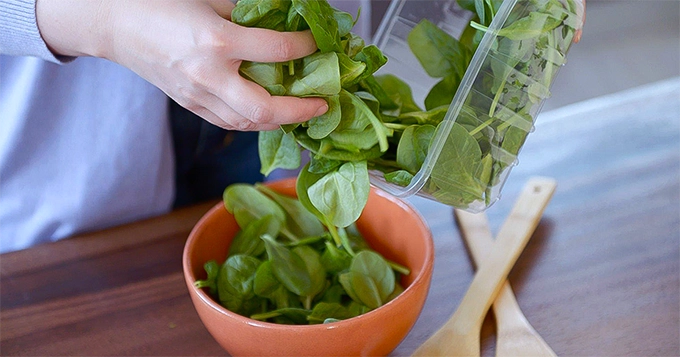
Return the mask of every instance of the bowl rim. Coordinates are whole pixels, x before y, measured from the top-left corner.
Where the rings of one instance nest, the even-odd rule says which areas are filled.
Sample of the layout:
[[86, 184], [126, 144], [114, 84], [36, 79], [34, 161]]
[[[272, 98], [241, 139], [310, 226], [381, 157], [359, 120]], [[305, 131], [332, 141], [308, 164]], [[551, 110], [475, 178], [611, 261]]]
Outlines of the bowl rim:
[[[199, 299], [213, 310], [218, 313], [234, 320], [251, 326], [276, 330], [292, 330], [331, 329], [340, 328], [346, 325], [350, 326], [372, 318], [413, 294], [418, 287], [424, 284], [428, 284], [434, 268], [434, 243], [432, 233], [423, 216], [409, 202], [394, 196], [375, 186], [371, 185], [371, 194], [375, 194], [401, 207], [417, 218], [418, 228], [425, 233], [422, 239], [425, 247], [425, 255], [423, 268], [408, 287], [394, 299], [379, 307], [363, 314], [347, 319], [330, 323], [303, 325], [290, 325], [256, 320], [233, 312], [224, 307], [207, 294], [204, 289], [196, 287], [193, 283], [196, 279], [191, 268], [189, 253], [189, 249], [195, 242], [199, 233], [203, 230], [203, 223], [218, 211], [226, 210], [223, 201], [218, 202], [207, 212], [202, 216], [192, 229], [185, 244], [182, 255], [183, 271], [187, 287], [194, 292]], [[285, 184], [294, 179], [285, 179], [268, 182], [273, 183]]]

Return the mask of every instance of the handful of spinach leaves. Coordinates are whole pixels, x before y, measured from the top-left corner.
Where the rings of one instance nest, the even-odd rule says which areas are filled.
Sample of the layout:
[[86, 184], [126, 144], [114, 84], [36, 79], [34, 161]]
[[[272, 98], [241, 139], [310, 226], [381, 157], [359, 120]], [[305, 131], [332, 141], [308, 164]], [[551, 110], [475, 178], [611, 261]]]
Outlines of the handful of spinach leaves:
[[232, 20], [238, 24], [284, 31], [311, 30], [320, 51], [307, 57], [287, 63], [242, 63], [241, 74], [261, 85], [274, 95], [313, 96], [325, 98], [329, 105], [328, 113], [301, 124], [282, 126], [281, 130], [260, 132], [259, 149], [262, 171], [265, 175], [277, 168], [296, 169], [301, 165], [301, 148], [310, 151], [311, 160], [299, 173], [297, 192], [301, 203], [327, 227], [337, 246], [346, 246], [337, 228], [348, 227], [359, 217], [368, 197], [369, 171], [381, 172], [386, 182], [407, 187], [435, 150], [440, 152], [420, 192], [446, 204], [468, 209], [475, 204], [489, 205], [493, 194], [514, 162], [538, 111], [541, 101], [549, 95], [548, 89], [557, 70], [563, 63], [575, 31], [580, 25], [574, 0], [517, 0], [504, 25], [492, 38], [488, 55], [476, 70], [480, 73], [456, 114], [455, 121], [444, 119], [483, 37], [501, 6], [503, 0], [458, 0], [459, 5], [475, 14], [459, 41], [425, 19], [408, 35], [408, 44], [428, 75], [439, 79], [426, 96], [423, 109], [415, 102], [409, 85], [393, 74], [374, 75], [388, 60], [376, 46], [366, 45], [363, 39], [350, 32], [355, 22], [352, 15], [334, 9], [324, 0], [240, 0], [233, 11]]
[[381, 306], [395, 297], [403, 290], [397, 279], [400, 273], [409, 274], [408, 269], [385, 259], [370, 248], [354, 225], [339, 230], [349, 249], [337, 246], [320, 221], [296, 199], [278, 193], [264, 185], [233, 184], [224, 191], [224, 205], [233, 214], [241, 230], [235, 236], [230, 246], [227, 259], [221, 264], [211, 260], [204, 265], [207, 275], [207, 279], [195, 281], [195, 286], [208, 289], [220, 304], [231, 311], [258, 320], [289, 324], [311, 324], [331, 322], [354, 317]]

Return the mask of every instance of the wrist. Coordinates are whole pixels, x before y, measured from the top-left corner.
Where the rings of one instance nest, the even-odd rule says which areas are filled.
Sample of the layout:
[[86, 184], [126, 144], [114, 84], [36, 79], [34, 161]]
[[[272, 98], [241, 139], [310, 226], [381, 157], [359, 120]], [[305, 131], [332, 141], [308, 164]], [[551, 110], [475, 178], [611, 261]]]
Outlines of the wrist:
[[110, 34], [109, 36], [111, 11], [110, 1], [102, 0], [36, 0], [36, 20], [41, 35], [50, 50], [57, 55], [70, 56], [79, 56], [108, 57], [110, 42]]

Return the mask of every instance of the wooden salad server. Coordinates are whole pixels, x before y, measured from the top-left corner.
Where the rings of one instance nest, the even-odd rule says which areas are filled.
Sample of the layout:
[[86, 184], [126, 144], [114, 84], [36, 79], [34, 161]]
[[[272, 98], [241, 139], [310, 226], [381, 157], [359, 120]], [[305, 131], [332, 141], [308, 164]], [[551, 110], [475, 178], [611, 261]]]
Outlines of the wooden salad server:
[[414, 356], [480, 356], [480, 329], [485, 316], [499, 292], [512, 267], [527, 243], [538, 224], [543, 212], [554, 192], [556, 187], [556, 181], [551, 178], [534, 177], [529, 180], [523, 189], [510, 214], [503, 224], [491, 251], [477, 271], [469, 288], [454, 314], [442, 327], [414, 352]]
[[[522, 312], [518, 304], [508, 281], [502, 284], [500, 292], [493, 303], [493, 309], [496, 322], [496, 357], [537, 356], [556, 357], [555, 353], [531, 325]], [[480, 266], [493, 248], [494, 240], [488, 224], [488, 219], [485, 213], [472, 213], [456, 209], [455, 214], [458, 224], [476, 265]]]

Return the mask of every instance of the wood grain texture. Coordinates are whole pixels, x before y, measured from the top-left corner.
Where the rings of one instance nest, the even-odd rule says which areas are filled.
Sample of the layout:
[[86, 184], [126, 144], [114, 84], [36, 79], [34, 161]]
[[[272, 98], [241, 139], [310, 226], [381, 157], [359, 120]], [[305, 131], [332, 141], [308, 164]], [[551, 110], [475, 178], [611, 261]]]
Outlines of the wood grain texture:
[[[680, 356], [680, 79], [672, 79], [652, 85], [592, 100], [542, 114], [503, 190], [503, 198], [487, 211], [492, 231], [497, 232], [521, 188], [530, 176], [540, 175], [557, 178], [558, 187], [538, 227], [508, 278], [521, 308], [530, 323], [559, 356]], [[174, 212], [169, 215], [0, 256], [0, 355], [47, 356], [85, 355], [98, 356], [205, 356], [226, 354], [205, 330], [193, 308], [181, 274], [181, 251], [191, 227], [212, 203]], [[428, 221], [435, 238], [435, 266], [430, 293], [418, 322], [393, 355], [408, 356], [453, 314], [472, 280], [474, 268], [454, 222], [450, 207], [415, 197], [411, 201]], [[495, 327], [492, 316], [486, 316], [481, 332], [482, 356], [494, 356]]]

